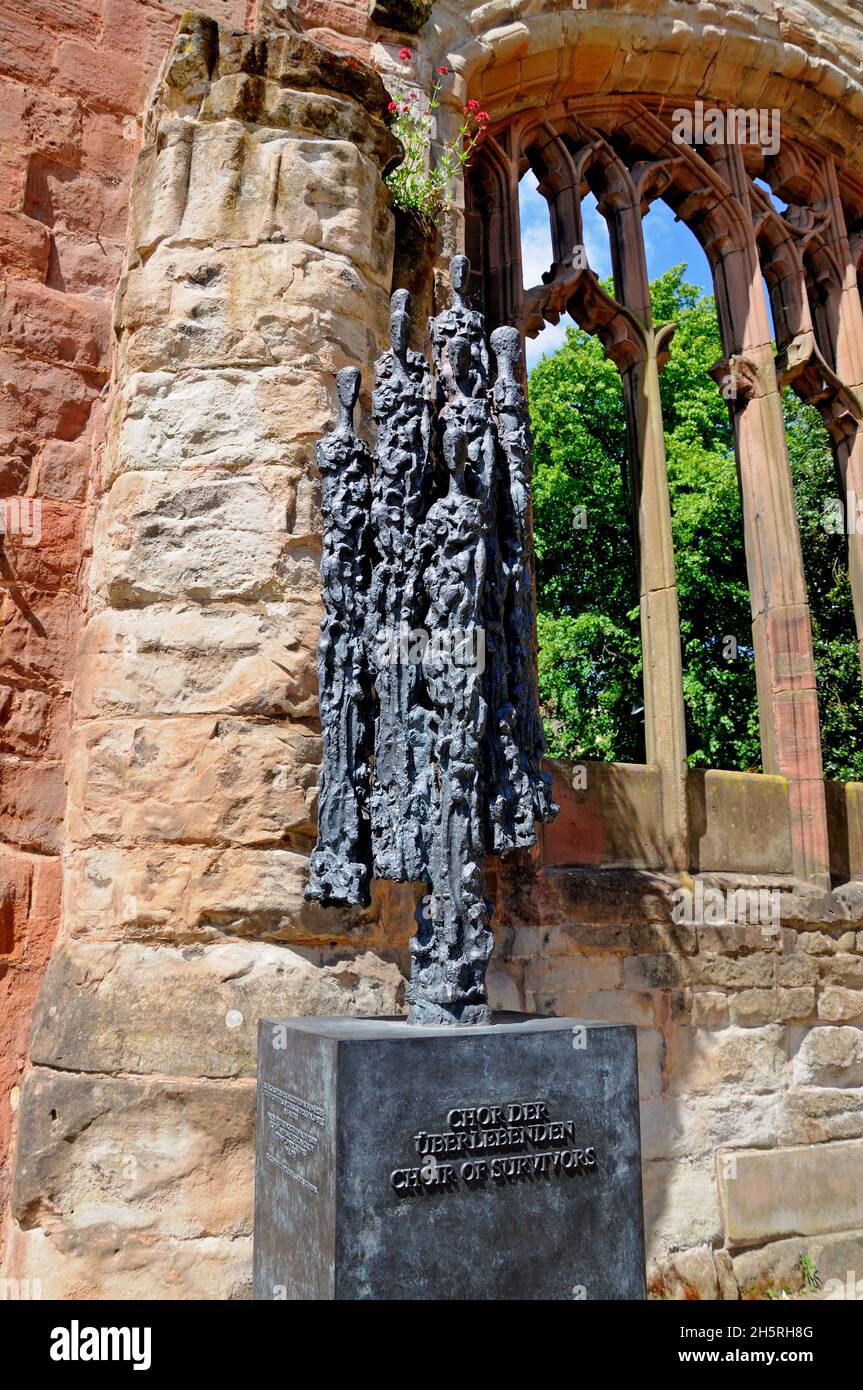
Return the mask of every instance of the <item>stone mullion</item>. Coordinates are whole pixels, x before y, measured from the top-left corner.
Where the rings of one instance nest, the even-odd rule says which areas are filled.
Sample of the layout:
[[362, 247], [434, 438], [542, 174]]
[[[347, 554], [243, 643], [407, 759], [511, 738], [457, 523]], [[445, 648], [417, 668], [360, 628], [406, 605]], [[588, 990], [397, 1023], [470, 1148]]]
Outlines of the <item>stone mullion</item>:
[[763, 764], [765, 773], [777, 773], [788, 778], [795, 874], [813, 882], [829, 886], [829, 855], [812, 632], [779, 387], [763, 293], [758, 251], [748, 215], [748, 182], [739, 147], [726, 147], [717, 154], [717, 163], [747, 214], [739, 243], [725, 251], [714, 267], [720, 324], [728, 360], [721, 368], [736, 390], [732, 411], [740, 484], [752, 618]]
[[555, 269], [572, 265], [577, 248], [583, 246], [583, 232], [578, 185], [579, 173], [576, 163], [559, 135], [552, 134], [547, 128], [548, 138], [545, 144], [537, 146], [537, 152], [546, 169], [544, 175], [538, 175], [538, 189], [548, 204], [552, 247]]
[[524, 296], [523, 288], [518, 183], [518, 162], [496, 141], [489, 139], [485, 151], [485, 174], [488, 202], [488, 218], [484, 231], [483, 262], [486, 268], [486, 320], [489, 328], [502, 324], [515, 324], [521, 328]]
[[846, 510], [849, 578], [851, 586], [859, 657], [863, 668], [863, 533], [856, 530], [857, 503], [863, 501], [863, 360], [863, 314], [855, 260], [851, 250], [833, 160], [827, 160], [825, 170], [831, 216], [825, 237], [840, 269], [841, 280], [831, 297], [829, 328], [831, 340], [832, 365], [839, 379], [856, 399], [860, 409], [853, 420], [846, 415], [843, 428], [831, 432], [837, 469], [843, 490], [843, 500]]
[[668, 867], [688, 867], [687, 772], [685, 718], [678, 600], [659, 379], [673, 328], [667, 324], [655, 330], [651, 320], [649, 286], [640, 209], [634, 193], [624, 206], [617, 197], [605, 200], [602, 210], [609, 221], [620, 290], [634, 328], [638, 350], [624, 361], [617, 355], [623, 383], [638, 549], [646, 750], [647, 762], [657, 767], [660, 776], [664, 853]]
[[687, 763], [679, 611], [658, 371], [665, 337], [650, 330], [645, 336], [645, 357], [623, 368], [622, 375], [630, 450], [639, 565], [639, 592], [645, 716], [646, 761], [659, 769], [662, 803], [662, 830], [668, 867], [688, 867], [688, 839], [686, 793]]

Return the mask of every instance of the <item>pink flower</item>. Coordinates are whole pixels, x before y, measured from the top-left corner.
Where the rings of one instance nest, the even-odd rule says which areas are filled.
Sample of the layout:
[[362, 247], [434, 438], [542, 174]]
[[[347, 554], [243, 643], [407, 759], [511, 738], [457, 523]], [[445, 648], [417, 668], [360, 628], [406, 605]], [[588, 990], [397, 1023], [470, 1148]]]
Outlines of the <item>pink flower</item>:
[[474, 99], [470, 99], [463, 109], [464, 114], [468, 114], [477, 110], [479, 105], [478, 101]]
[[437, 68], [437, 73], [442, 76], [447, 76], [449, 71], [447, 65], [442, 65]]
[[398, 108], [398, 103], [394, 101], [390, 101], [387, 109], [389, 113], [393, 113], [400, 108]]
[[418, 93], [414, 91], [410, 95], [410, 100], [415, 101], [413, 100], [418, 100]]
[[486, 125], [490, 123], [490, 116], [488, 112], [484, 111], [478, 111], [476, 115], [476, 120], [481, 124]]
[[407, 47], [403, 47], [399, 53], [400, 60], [404, 63], [410, 63], [412, 56], [412, 51]]

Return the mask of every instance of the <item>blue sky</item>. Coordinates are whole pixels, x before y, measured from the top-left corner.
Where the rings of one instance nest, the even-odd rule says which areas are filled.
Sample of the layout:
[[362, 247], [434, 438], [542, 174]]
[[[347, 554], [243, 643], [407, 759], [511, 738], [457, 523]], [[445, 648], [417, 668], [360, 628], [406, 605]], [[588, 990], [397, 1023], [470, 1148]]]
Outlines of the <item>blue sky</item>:
[[[656, 201], [643, 221], [649, 277], [653, 279], [681, 261], [687, 265], [687, 280], [712, 294], [712, 283], [706, 258], [694, 236], [686, 227], [675, 221], [673, 213], [664, 203]], [[523, 264], [525, 287], [529, 288], [541, 283], [542, 272], [549, 268], [552, 257], [547, 205], [537, 190], [535, 177], [529, 170], [520, 184], [520, 200]], [[590, 266], [602, 278], [611, 274], [611, 260], [605, 224], [591, 195], [583, 205], [586, 250]], [[526, 357], [528, 370], [545, 354], [555, 351], [563, 341], [566, 324], [572, 322], [567, 315], [557, 326], [547, 325], [537, 339], [527, 341]]]

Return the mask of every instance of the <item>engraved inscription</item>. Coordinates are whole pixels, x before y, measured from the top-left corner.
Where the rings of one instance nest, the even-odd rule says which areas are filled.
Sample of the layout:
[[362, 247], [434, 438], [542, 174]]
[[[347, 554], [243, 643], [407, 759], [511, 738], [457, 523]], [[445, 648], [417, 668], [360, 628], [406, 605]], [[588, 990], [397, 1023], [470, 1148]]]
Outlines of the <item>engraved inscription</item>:
[[286, 1160], [306, 1157], [315, 1153], [319, 1140], [319, 1133], [325, 1122], [325, 1114], [321, 1107], [289, 1093], [270, 1082], [264, 1081], [263, 1088], [265, 1098], [266, 1156], [269, 1161], [310, 1191], [317, 1193], [318, 1187], [294, 1168]]
[[462, 1187], [480, 1189], [519, 1182], [544, 1180], [597, 1172], [596, 1148], [579, 1141], [576, 1120], [551, 1118], [547, 1101], [514, 1102], [452, 1108], [446, 1116], [447, 1129], [437, 1132], [419, 1131], [411, 1137], [420, 1163], [393, 1170], [390, 1176], [391, 1187], [400, 1195], [437, 1191], [454, 1191]]

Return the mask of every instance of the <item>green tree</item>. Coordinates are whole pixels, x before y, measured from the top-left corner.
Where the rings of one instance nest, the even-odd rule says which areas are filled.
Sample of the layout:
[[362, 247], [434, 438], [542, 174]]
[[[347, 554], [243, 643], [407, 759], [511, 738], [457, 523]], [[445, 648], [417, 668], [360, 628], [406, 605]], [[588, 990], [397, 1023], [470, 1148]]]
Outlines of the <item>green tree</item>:
[[[596, 339], [570, 326], [562, 349], [533, 368], [529, 385], [534, 437], [534, 500], [538, 595], [539, 675], [550, 753], [558, 756], [639, 761], [645, 759], [637, 580], [621, 380]], [[713, 299], [685, 282], [683, 265], [659, 277], [651, 286], [654, 321], [677, 324], [671, 357], [660, 379], [679, 597], [689, 760], [691, 765], [758, 770], [760, 754], [748, 590], [732, 433], [726, 404], [707, 370], [722, 356]], [[790, 396], [786, 399], [786, 420], [811, 596], [827, 776], [848, 777], [863, 773], [851, 733], [863, 710], [842, 536], [828, 535], [820, 521], [825, 498], [836, 491], [828, 440], [817, 414]]]

